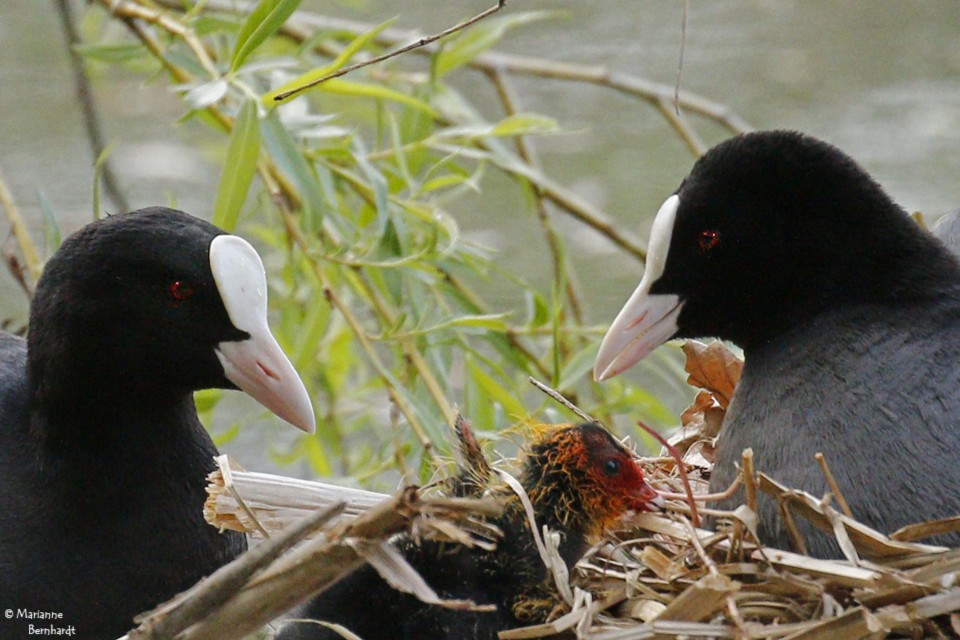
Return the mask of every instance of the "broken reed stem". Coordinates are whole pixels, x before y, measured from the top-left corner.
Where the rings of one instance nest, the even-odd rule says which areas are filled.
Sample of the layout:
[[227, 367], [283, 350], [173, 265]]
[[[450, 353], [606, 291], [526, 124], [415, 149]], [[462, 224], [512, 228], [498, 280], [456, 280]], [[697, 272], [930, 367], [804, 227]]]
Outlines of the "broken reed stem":
[[340, 77], [357, 69], [378, 63], [416, 49], [424, 47], [443, 38], [456, 33], [482, 20], [495, 13], [505, 6], [506, 0], [500, 0], [497, 4], [475, 16], [439, 33], [421, 38], [410, 44], [390, 52], [346, 67], [298, 87], [276, 95], [274, 100], [279, 102], [334, 78]]
[[817, 462], [820, 467], [826, 481], [842, 513], [848, 517], [853, 519], [853, 514], [851, 509], [844, 497], [829, 467], [824, 454], [818, 451], [815, 456]]
[[757, 513], [757, 490], [755, 477], [754, 456], [752, 448], [747, 448], [742, 451], [741, 466], [741, 476], [744, 483], [746, 502], [748, 508]]
[[325, 536], [311, 540], [285, 554], [226, 602], [181, 634], [181, 640], [222, 640], [245, 637], [265, 625], [317, 591], [363, 564], [364, 560], [348, 545], [348, 538], [385, 539], [406, 529], [412, 516], [418, 512], [419, 497], [415, 488], [407, 488], [353, 520], [337, 526]]
[[268, 540], [261, 543], [232, 562], [222, 567], [210, 576], [171, 601], [136, 619], [141, 625], [128, 635], [129, 640], [159, 640], [173, 637], [205, 617], [233, 597], [253, 575], [270, 564], [293, 546], [344, 512], [346, 502], [339, 502], [321, 511], [316, 512], [289, 526]]

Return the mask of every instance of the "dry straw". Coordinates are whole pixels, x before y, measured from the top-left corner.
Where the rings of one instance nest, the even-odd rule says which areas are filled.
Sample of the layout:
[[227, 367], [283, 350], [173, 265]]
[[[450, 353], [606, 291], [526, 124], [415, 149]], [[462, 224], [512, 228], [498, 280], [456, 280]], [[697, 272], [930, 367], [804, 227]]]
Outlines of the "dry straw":
[[[839, 487], [830, 482], [835, 494], [822, 499], [784, 486], [753, 468], [749, 451], [744, 458], [745, 505], [730, 512], [710, 510], [705, 480], [717, 428], [739, 377], [740, 364], [724, 347], [690, 342], [686, 347], [691, 382], [703, 390], [671, 441], [683, 454], [683, 461], [667, 456], [640, 460], [649, 481], [673, 501], [667, 514], [638, 514], [600, 540], [569, 575], [557, 557], [550, 531], [544, 531], [538, 547], [568, 610], [544, 624], [501, 632], [502, 639], [547, 638], [561, 634], [596, 640], [635, 640], [643, 638], [833, 639], [903, 637], [947, 637], [960, 631], [960, 551], [914, 541], [960, 528], [960, 517], [910, 526], [886, 537], [850, 517]], [[469, 602], [441, 600], [389, 544], [390, 538], [400, 532], [490, 547], [499, 534], [482, 520], [498, 508], [488, 500], [427, 497], [411, 487], [394, 496], [244, 471], [224, 456], [212, 476], [205, 516], [215, 526], [242, 531], [266, 541], [186, 594], [145, 617], [140, 630], [129, 637], [240, 638], [364, 562], [371, 562], [392, 585], [443, 606], [469, 608]], [[826, 560], [757, 545], [752, 532], [756, 527], [755, 501], [758, 491], [777, 499], [788, 528], [802, 518], [835, 537], [846, 559]], [[718, 531], [693, 527], [679, 470], [684, 465], [700, 506], [724, 524]], [[829, 483], [828, 455], [817, 459]]]

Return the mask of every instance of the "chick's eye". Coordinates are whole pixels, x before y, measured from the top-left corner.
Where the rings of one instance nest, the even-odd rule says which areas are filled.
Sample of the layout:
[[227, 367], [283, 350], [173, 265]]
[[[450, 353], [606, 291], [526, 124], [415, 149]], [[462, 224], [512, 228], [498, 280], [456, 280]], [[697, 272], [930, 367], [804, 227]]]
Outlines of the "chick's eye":
[[707, 252], [716, 247], [720, 244], [721, 240], [720, 231], [709, 229], [701, 231], [698, 237], [698, 243], [699, 249], [703, 252]]
[[621, 464], [619, 460], [612, 458], [604, 461], [602, 468], [604, 473], [609, 476], [614, 476], [619, 473], [621, 468]]
[[168, 288], [168, 294], [174, 301], [181, 302], [187, 300], [193, 297], [195, 293], [195, 289], [193, 285], [186, 281], [177, 280], [171, 283]]

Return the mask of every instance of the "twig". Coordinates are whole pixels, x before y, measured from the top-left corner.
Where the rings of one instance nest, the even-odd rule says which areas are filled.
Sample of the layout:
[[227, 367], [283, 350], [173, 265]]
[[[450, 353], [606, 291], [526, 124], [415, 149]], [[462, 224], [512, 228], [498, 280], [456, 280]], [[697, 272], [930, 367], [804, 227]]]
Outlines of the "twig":
[[534, 386], [582, 419], [587, 422], [597, 422], [594, 418], [575, 405], [567, 399], [558, 391], [543, 383], [531, 376], [527, 380]]
[[417, 417], [414, 409], [396, 386], [390, 373], [380, 358], [362, 325], [349, 306], [340, 298], [326, 273], [312, 255], [307, 242], [298, 226], [292, 222], [292, 215], [286, 206], [278, 207], [285, 222], [288, 235], [301, 250], [319, 283], [324, 296], [341, 314], [356, 337], [373, 368], [384, 383], [391, 400], [402, 413], [423, 447], [426, 454], [435, 462], [439, 460], [426, 430]]
[[[75, 25], [70, 0], [55, 0], [63, 28], [72, 69], [77, 97], [79, 101], [89, 144], [94, 158], [100, 158], [105, 147], [101, 128], [90, 84], [82, 58], [76, 48], [80, 43], [80, 38]], [[119, 187], [110, 162], [105, 159], [102, 164], [101, 171], [104, 186], [114, 205], [123, 211], [129, 210], [129, 203]]]
[[693, 526], [700, 527], [700, 520], [695, 499], [693, 493], [680, 452], [659, 433], [647, 425], [642, 421], [639, 420], [635, 423], [659, 442], [669, 451], [674, 458], [686, 493], [686, 500], [690, 509]]
[[687, 32], [689, 12], [689, 0], [684, 0], [682, 5], [681, 14], [681, 39], [675, 88], [674, 97], [674, 106], [676, 115], [680, 117], [680, 106], [679, 101], [680, 89], [684, 64], [684, 57], [686, 46]]
[[[604, 66], [561, 62], [535, 57], [486, 51], [469, 61], [466, 66], [479, 70], [497, 69], [514, 74], [589, 83], [612, 89], [652, 103], [662, 99], [672, 100], [674, 87], [627, 74], [612, 72]], [[360, 34], [368, 32], [374, 26], [368, 23], [297, 10], [281, 31], [294, 39], [302, 41], [320, 29]], [[682, 108], [715, 121], [733, 133], [748, 132], [752, 127], [728, 107], [693, 93], [682, 91], [678, 97]], [[390, 45], [424, 37], [415, 31], [390, 28], [377, 34], [375, 42]], [[213, 11], [238, 12], [237, 6], [223, 0], [208, 0], [205, 6]], [[417, 55], [431, 56], [437, 52], [437, 45], [431, 44], [414, 50]], [[159, 4], [175, 9], [182, 9], [177, 0], [159, 0]]]
[[437, 34], [421, 38], [414, 42], [398, 49], [376, 57], [351, 65], [347, 66], [301, 86], [279, 94], [274, 97], [274, 101], [280, 101], [334, 78], [342, 76], [353, 71], [400, 55], [412, 50], [423, 47], [462, 30], [484, 19], [500, 10], [505, 4], [507, 0], [500, 0], [497, 4], [471, 18]]
[[825, 457], [822, 452], [816, 452], [815, 458], [820, 467], [825, 479], [843, 514], [850, 518], [854, 517], [851, 509], [844, 497], [828, 465]]
[[[543, 190], [528, 179], [524, 181], [533, 193], [537, 217], [543, 229], [551, 256], [554, 282], [563, 283], [566, 296], [575, 321], [579, 324], [583, 323], [582, 307], [573, 282], [569, 275], [564, 257], [563, 243], [552, 223], [546, 204]], [[506, 115], [510, 116], [518, 114], [516, 97], [505, 74], [500, 69], [490, 69], [486, 73], [497, 92]], [[517, 153], [523, 162], [530, 166], [536, 166], [536, 159], [531, 145], [525, 136], [516, 136], [514, 140]]]
[[[547, 367], [541, 362], [533, 351], [519, 339], [524, 332], [514, 329], [508, 329], [504, 335], [510, 346], [521, 354], [524, 360], [535, 368], [539, 374], [545, 377], [549, 377], [550, 373]], [[460, 296], [473, 307], [476, 312], [486, 312], [486, 307], [473, 290], [451, 273], [442, 267], [437, 267], [445, 282], [455, 289]]]
[[[591, 84], [609, 89], [646, 102], [658, 110], [667, 120], [695, 156], [701, 155], [706, 147], [688, 123], [674, 112], [674, 87], [624, 73], [614, 72], [603, 66], [560, 62], [548, 59], [486, 51], [468, 61], [467, 66], [485, 73], [496, 71], [512, 74]], [[607, 221], [603, 213], [569, 190], [543, 176], [528, 176], [547, 200], [566, 213], [594, 229], [629, 254], [641, 260], [646, 256], [643, 247]], [[303, 43], [319, 30], [338, 31], [360, 34], [368, 32], [373, 26], [359, 21], [337, 18], [298, 10], [281, 29], [281, 34]], [[676, 103], [684, 110], [711, 120], [733, 133], [748, 131], [753, 128], [727, 106], [688, 92], [679, 92]], [[424, 38], [421, 33], [390, 28], [378, 33], [374, 39], [378, 44], [389, 46]], [[240, 10], [236, 5], [222, 0], [209, 0], [204, 4], [208, 10], [235, 13]], [[413, 49], [414, 54], [428, 56], [438, 52], [437, 42]], [[183, 10], [179, 0], [158, 0], [158, 4], [176, 10]]]
[[[446, 423], [452, 425], [456, 418], [457, 413], [449, 402], [438, 380], [416, 347], [415, 339], [407, 337], [400, 340], [402, 352], [414, 367], [443, 416]], [[355, 272], [363, 287], [362, 294], [368, 298], [373, 304], [375, 309], [383, 320], [382, 325], [388, 327], [396, 325], [398, 313], [389, 308], [377, 291], [368, 281], [363, 271], [356, 268]]]
[[[212, 60], [208, 51], [193, 31], [175, 20], [168, 13], [159, 11], [151, 7], [147, 7], [130, 0], [99, 0], [105, 9], [113, 15], [126, 21], [135, 20], [157, 25], [172, 34], [182, 39], [187, 46], [191, 49], [199, 62], [212, 80], [220, 76], [219, 72]], [[183, 5], [176, 7], [182, 10]]]
[[324, 537], [314, 539], [294, 549], [280, 558], [221, 606], [207, 615], [180, 636], [185, 640], [239, 638], [251, 633], [334, 580], [362, 565], [364, 561], [347, 542], [350, 537], [384, 539], [407, 528], [411, 517], [418, 512], [419, 497], [415, 488], [407, 488], [355, 519], [336, 527]]
[[138, 617], [139, 627], [129, 634], [129, 640], [158, 640], [172, 637], [199, 621], [228, 600], [256, 573], [267, 566], [289, 549], [331, 520], [342, 514], [347, 503], [339, 502], [326, 509], [314, 513], [291, 525], [275, 536], [255, 547], [236, 560], [224, 566], [183, 594], [148, 614]]

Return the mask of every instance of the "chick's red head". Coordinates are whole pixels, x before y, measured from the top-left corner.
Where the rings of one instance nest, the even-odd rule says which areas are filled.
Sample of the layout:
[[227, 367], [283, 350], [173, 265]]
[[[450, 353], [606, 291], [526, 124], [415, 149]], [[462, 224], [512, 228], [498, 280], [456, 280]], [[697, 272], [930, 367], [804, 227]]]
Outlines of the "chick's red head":
[[578, 525], [587, 533], [598, 533], [618, 519], [627, 511], [649, 511], [662, 509], [663, 499], [646, 481], [632, 454], [598, 423], [587, 423], [558, 429], [530, 450], [531, 461], [530, 470], [534, 472], [527, 489], [534, 504], [549, 505], [560, 521], [569, 525]]

